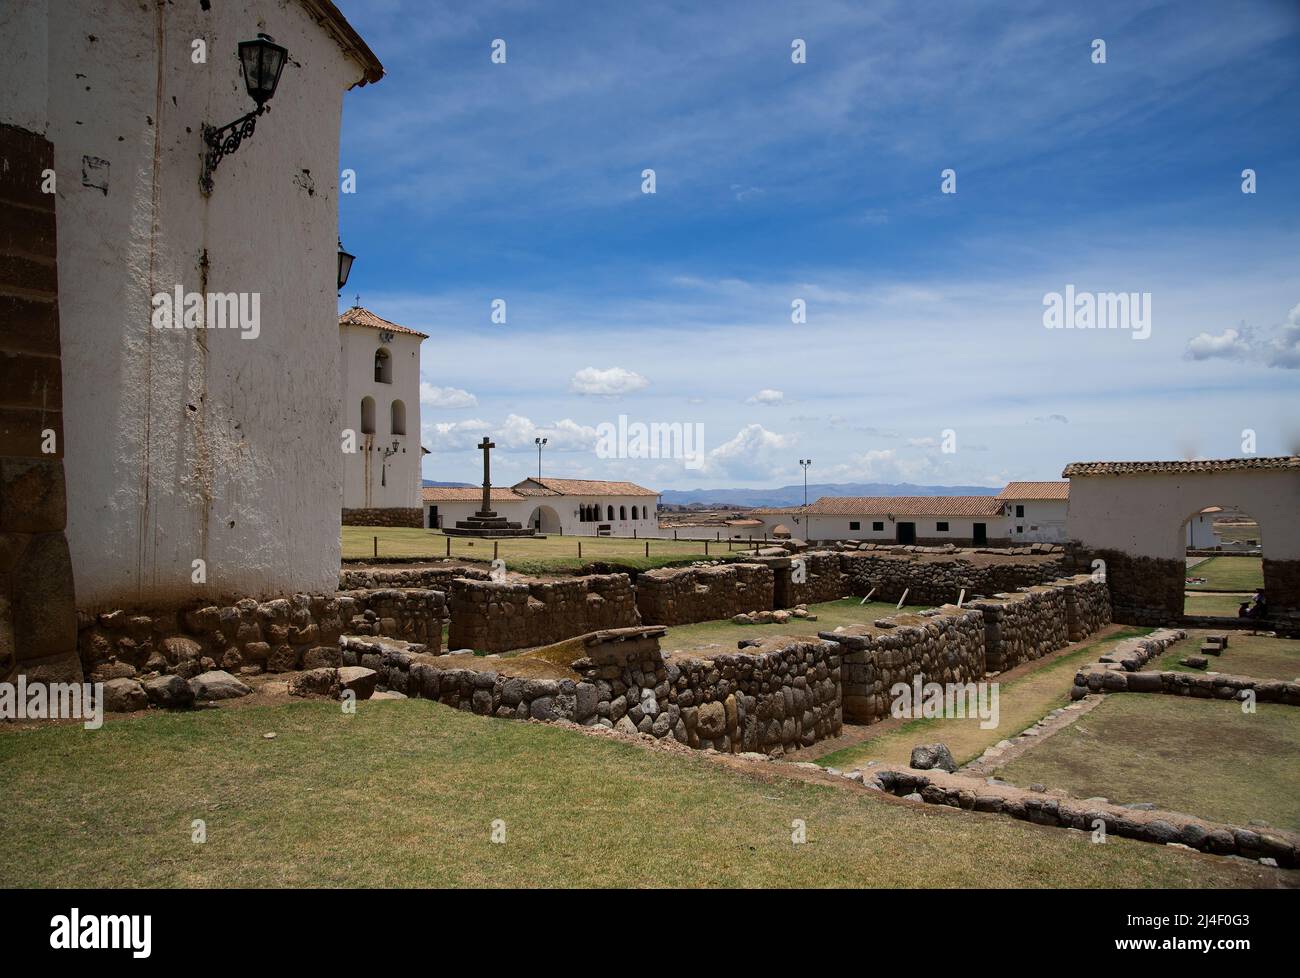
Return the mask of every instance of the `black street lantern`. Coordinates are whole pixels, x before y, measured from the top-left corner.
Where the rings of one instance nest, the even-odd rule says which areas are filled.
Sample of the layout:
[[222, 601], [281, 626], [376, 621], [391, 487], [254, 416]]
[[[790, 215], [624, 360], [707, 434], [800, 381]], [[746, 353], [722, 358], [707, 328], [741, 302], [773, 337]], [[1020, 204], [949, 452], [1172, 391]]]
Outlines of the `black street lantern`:
[[257, 105], [256, 109], [226, 125], [217, 128], [203, 123], [202, 132], [206, 148], [203, 171], [200, 183], [203, 195], [210, 195], [213, 188], [213, 175], [222, 158], [236, 151], [244, 140], [251, 138], [255, 129], [257, 117], [266, 111], [266, 103], [274, 96], [287, 56], [287, 49], [275, 43], [271, 37], [263, 33], [254, 40], [239, 42], [238, 55], [243, 71], [247, 91]]
[[338, 245], [338, 256], [337, 279], [338, 290], [341, 293], [342, 288], [346, 285], [355, 256], [349, 253], [344, 250], [340, 239]]
[[257, 39], [238, 43], [239, 56], [243, 69], [247, 91], [260, 108], [273, 97], [287, 56], [287, 49], [277, 44], [267, 34], [259, 34]]

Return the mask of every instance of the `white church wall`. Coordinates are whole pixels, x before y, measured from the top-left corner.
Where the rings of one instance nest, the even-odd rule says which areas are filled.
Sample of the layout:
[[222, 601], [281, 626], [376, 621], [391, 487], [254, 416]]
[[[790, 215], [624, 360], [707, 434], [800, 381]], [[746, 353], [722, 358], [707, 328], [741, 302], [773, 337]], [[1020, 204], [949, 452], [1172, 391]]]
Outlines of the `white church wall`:
[[[229, 595], [267, 596], [335, 588], [339, 563], [338, 517], [342, 496], [339, 454], [338, 344], [334, 334], [340, 113], [343, 94], [364, 72], [299, 3], [241, 2], [148, 5], [71, 0], [48, 7], [48, 123], [59, 187], [58, 236], [63, 354], [68, 523], [78, 602], [84, 608]], [[251, 139], [219, 165], [211, 198], [200, 195], [201, 124], [222, 125], [251, 110], [235, 47], [263, 30], [290, 51], [277, 92]], [[185, 291], [259, 293], [260, 333], [251, 339], [238, 330], [151, 328], [153, 295]], [[193, 38], [207, 40], [207, 65], [190, 61]], [[195, 560], [205, 561], [206, 584], [193, 582]], [[85, 172], [96, 186], [82, 185], [85, 158], [103, 161]]]

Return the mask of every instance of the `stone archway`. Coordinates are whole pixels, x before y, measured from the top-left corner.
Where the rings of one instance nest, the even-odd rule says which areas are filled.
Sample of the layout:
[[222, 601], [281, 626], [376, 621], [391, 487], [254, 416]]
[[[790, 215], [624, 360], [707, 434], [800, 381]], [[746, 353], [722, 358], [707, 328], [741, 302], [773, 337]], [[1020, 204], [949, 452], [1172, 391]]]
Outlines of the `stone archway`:
[[1082, 571], [1103, 560], [1116, 621], [1135, 624], [1166, 624], [1182, 617], [1186, 568], [1184, 526], [1190, 517], [1213, 505], [1231, 504], [1256, 518], [1262, 542], [1263, 572], [1271, 619], [1292, 622], [1300, 629], [1300, 456], [1179, 462], [1122, 462], [1076, 463], [1066, 467], [1063, 475], [1071, 480], [1067, 524], [1069, 547]]
[[558, 512], [552, 507], [548, 505], [540, 505], [533, 510], [527, 525], [545, 534], [557, 534], [561, 532], [562, 524]]

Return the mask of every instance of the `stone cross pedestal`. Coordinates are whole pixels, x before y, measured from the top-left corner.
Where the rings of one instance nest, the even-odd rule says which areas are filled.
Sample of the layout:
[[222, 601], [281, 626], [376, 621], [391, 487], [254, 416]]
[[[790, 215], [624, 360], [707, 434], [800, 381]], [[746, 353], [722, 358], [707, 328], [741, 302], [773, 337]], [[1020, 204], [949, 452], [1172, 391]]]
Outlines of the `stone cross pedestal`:
[[482, 441], [477, 447], [483, 452], [483, 483], [480, 509], [466, 520], [456, 522], [454, 527], [444, 528], [444, 534], [451, 536], [502, 537], [532, 536], [536, 532], [530, 527], [525, 527], [518, 523], [508, 521], [493, 510], [491, 500], [490, 450], [497, 446], [485, 435]]

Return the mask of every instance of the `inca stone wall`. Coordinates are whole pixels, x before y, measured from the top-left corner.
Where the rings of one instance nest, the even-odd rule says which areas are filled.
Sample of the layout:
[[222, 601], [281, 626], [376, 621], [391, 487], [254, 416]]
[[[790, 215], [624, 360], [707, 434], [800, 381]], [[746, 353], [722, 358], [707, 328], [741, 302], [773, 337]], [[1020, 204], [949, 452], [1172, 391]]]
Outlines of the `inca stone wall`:
[[14, 126], [0, 124], [0, 682], [21, 671], [31, 681], [80, 681], [73, 574], [65, 530], [67, 509], [64, 470], [63, 407], [56, 234], [55, 194], [42, 192], [42, 173], [54, 168], [52, 144], [43, 137]]
[[1050, 582], [1062, 577], [1071, 566], [1063, 555], [1053, 554], [1036, 556], [1027, 554], [1008, 556], [985, 554], [974, 555], [898, 554], [875, 551], [851, 551], [839, 553], [846, 594], [863, 596], [875, 589], [874, 600], [898, 601], [906, 590], [908, 603], [939, 605], [958, 601], [962, 589], [966, 589], [967, 597], [1013, 591], [1017, 588]]
[[636, 588], [636, 600], [642, 623], [674, 625], [721, 619], [756, 610], [773, 610], [775, 578], [772, 568], [761, 563], [733, 563], [722, 565], [651, 570], [639, 575]]
[[[1113, 550], [1088, 550], [1071, 544], [1069, 551], [1075, 567], [1080, 572], [1103, 572], [1109, 588], [1113, 619], [1127, 624], [1144, 625], [1163, 625], [1175, 622], [1183, 615], [1185, 581], [1187, 573], [1185, 560], [1139, 557]], [[1100, 566], [1093, 563], [1098, 560], [1103, 562]]]
[[1067, 624], [1067, 637], [1070, 643], [1079, 641], [1111, 624], [1112, 618], [1109, 588], [1104, 581], [1097, 580], [1086, 574], [1080, 574], [1053, 583], [1061, 589], [1065, 597]]
[[756, 558], [753, 562], [763, 564], [773, 569], [774, 579], [773, 605], [769, 608], [757, 608], [748, 610], [772, 610], [793, 608], [800, 604], [808, 604], [836, 600], [847, 594], [841, 570], [839, 554], [831, 551], [811, 551], [789, 557]]
[[891, 689], [900, 682], [911, 687], [918, 677], [921, 683], [968, 683], [981, 681], [985, 671], [985, 626], [982, 611], [949, 606], [916, 614], [904, 614], [876, 620], [872, 625], [854, 625], [840, 632], [821, 632], [820, 637], [838, 645], [841, 649], [844, 717], [856, 723], [871, 723], [890, 717]]
[[[511, 677], [488, 667], [483, 659], [464, 656], [465, 668], [446, 668], [447, 659], [377, 647], [362, 663], [380, 672], [384, 684], [409, 696], [420, 696], [475, 713], [513, 719], [567, 720], [589, 726], [598, 724], [631, 734], [642, 733], [658, 738], [671, 737], [694, 748], [732, 752], [763, 752], [777, 757], [841, 732], [839, 647], [825, 641], [776, 638], [760, 647], [705, 659], [682, 655], [663, 655], [657, 640], [663, 629], [632, 627], [587, 636], [584, 656], [571, 663], [578, 680]], [[512, 665], [508, 659], [492, 664], [504, 670]]]
[[448, 642], [453, 649], [471, 649], [482, 652], [499, 652], [549, 644], [596, 630], [639, 625], [636, 598], [627, 574], [604, 574], [544, 582], [497, 582], [458, 578], [451, 585], [449, 603], [451, 622]]
[[458, 578], [487, 581], [491, 579], [488, 571], [479, 568], [460, 566], [434, 566], [421, 567], [344, 568], [340, 573], [339, 591], [365, 589], [392, 588], [417, 588], [450, 591], [452, 582]]
[[966, 607], [980, 611], [983, 616], [985, 632], [985, 670], [992, 672], [1004, 671], [1026, 662], [1031, 661], [1067, 645], [1069, 631], [1064, 590], [1056, 587], [1036, 586], [1010, 594], [1001, 594], [967, 603]]
[[105, 678], [131, 678], [144, 673], [178, 674], [188, 679], [205, 671], [218, 668], [247, 675], [340, 665], [339, 638], [342, 633], [393, 637], [440, 649], [446, 602], [443, 592], [417, 589], [382, 589], [325, 596], [302, 594], [261, 602], [248, 598], [231, 605], [162, 611], [117, 610], [95, 615], [78, 613], [78, 644], [84, 673]]
[[420, 529], [423, 525], [423, 510], [418, 507], [391, 507], [389, 508], [364, 508], [344, 509], [340, 512], [342, 525], [353, 526], [412, 527]]

